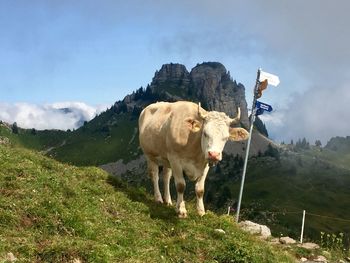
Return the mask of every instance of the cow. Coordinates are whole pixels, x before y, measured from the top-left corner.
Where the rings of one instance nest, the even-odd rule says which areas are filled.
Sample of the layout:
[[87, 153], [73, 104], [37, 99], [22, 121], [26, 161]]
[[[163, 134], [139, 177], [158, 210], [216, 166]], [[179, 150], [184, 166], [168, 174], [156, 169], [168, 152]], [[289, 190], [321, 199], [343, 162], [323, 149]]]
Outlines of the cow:
[[[227, 140], [239, 141], [247, 139], [249, 134], [244, 128], [231, 128], [230, 125], [238, 123], [240, 119], [240, 110], [238, 107], [238, 113], [236, 117], [232, 119], [222, 112], [204, 110], [200, 105], [192, 102], [185, 101], [171, 102], [159, 102], [148, 105], [141, 113], [139, 119], [139, 142], [147, 161], [147, 166], [148, 174], [153, 183], [154, 191], [154, 197], [156, 202], [172, 205], [169, 186], [172, 175], [174, 178], [177, 194], [176, 210], [180, 218], [187, 218], [187, 212], [184, 200], [184, 193], [186, 185], [184, 177], [184, 172], [190, 180], [195, 181], [195, 191], [197, 199], [196, 206], [198, 214], [202, 216], [206, 213], [203, 202], [204, 188], [205, 180], [210, 166], [214, 165], [222, 159], [222, 151]], [[163, 167], [164, 192], [163, 199], [159, 188], [159, 166]]]

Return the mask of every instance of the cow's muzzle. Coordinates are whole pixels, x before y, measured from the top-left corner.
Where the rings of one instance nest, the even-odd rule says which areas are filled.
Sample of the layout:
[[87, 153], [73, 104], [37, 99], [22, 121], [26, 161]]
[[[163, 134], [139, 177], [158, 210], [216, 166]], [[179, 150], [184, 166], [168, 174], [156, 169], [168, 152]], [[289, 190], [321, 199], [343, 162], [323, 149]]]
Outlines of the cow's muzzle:
[[221, 160], [221, 156], [220, 152], [208, 151], [208, 159], [212, 161], [219, 161]]
[[210, 166], [215, 166], [221, 159], [221, 154], [219, 152], [209, 151], [208, 152], [208, 162]]

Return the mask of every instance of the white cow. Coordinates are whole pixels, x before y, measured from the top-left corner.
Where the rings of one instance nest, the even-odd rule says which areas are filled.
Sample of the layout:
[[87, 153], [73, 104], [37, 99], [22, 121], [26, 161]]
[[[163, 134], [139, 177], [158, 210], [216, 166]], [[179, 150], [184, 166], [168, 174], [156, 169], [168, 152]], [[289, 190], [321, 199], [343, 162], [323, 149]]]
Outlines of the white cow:
[[157, 202], [163, 203], [163, 199], [159, 189], [159, 174], [158, 176], [159, 166], [163, 166], [164, 188], [164, 202], [170, 206], [172, 203], [169, 186], [170, 179], [173, 173], [176, 186], [177, 196], [176, 211], [180, 217], [186, 217], [187, 213], [183, 196], [185, 188], [184, 172], [192, 181], [196, 181], [195, 190], [197, 198], [197, 210], [200, 216], [205, 215], [205, 210], [203, 202], [204, 189], [204, 185], [210, 164], [215, 164], [222, 159], [222, 151], [227, 140], [240, 141], [248, 138], [248, 132], [242, 128], [231, 128], [230, 125], [239, 122], [240, 116], [240, 110], [238, 107], [238, 113], [236, 118], [232, 119], [222, 112], [212, 111], [206, 111], [198, 105], [191, 102], [180, 101], [175, 103], [160, 102], [149, 105], [142, 112], [139, 119], [139, 139], [141, 147], [147, 159], [148, 173], [154, 185], [154, 197]]

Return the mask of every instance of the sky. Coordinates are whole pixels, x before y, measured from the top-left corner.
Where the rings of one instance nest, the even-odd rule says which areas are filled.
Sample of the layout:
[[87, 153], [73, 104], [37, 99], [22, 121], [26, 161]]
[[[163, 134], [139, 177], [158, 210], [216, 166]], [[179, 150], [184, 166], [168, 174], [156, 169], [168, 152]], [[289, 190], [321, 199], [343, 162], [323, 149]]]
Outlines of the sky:
[[[154, 72], [166, 63], [182, 63], [190, 70], [197, 64], [206, 61], [217, 61], [223, 64], [235, 80], [245, 85], [248, 107], [252, 102], [252, 92], [258, 68], [279, 76], [281, 82], [278, 87], [269, 87], [260, 100], [271, 105], [274, 109], [273, 113], [261, 115], [271, 138], [279, 142], [306, 137], [312, 144], [319, 138], [324, 144], [333, 136], [350, 136], [350, 119], [347, 112], [350, 95], [349, 87], [350, 73], [350, 15], [350, 0], [329, 1], [303, 0], [288, 1], [284, 0], [222, 0], [218, 1], [200, 0], [150, 0], [146, 1], [136, 0], [121, 1], [103, 0], [49, 1], [1, 0], [0, 8], [0, 119], [12, 123], [16, 121], [21, 127], [42, 129], [51, 128], [61, 129], [76, 128], [79, 116], [89, 119], [133, 91], [151, 82]], [[57, 110], [60, 104], [74, 109], [69, 115]]]

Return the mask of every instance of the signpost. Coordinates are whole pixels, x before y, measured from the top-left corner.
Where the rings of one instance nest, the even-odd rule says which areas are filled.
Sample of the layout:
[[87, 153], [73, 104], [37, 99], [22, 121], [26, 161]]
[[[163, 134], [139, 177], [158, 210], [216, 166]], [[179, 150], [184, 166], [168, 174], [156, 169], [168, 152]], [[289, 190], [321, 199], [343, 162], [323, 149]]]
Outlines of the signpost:
[[272, 108], [270, 105], [257, 101], [257, 98], [260, 98], [262, 95], [262, 91], [267, 88], [268, 84], [276, 86], [280, 83], [278, 76], [265, 72], [260, 69], [258, 69], [255, 87], [254, 88], [254, 96], [252, 106], [252, 110], [250, 120], [249, 136], [247, 144], [246, 153], [244, 162], [242, 178], [239, 196], [236, 215], [236, 222], [239, 223], [239, 217], [243, 192], [244, 185], [246, 172], [252, 136], [253, 129], [255, 118], [257, 115], [261, 114], [265, 111], [271, 112]]
[[259, 102], [261, 101], [256, 101], [256, 107], [257, 109], [261, 109], [265, 111], [270, 112], [273, 110], [272, 106], [265, 103]]

